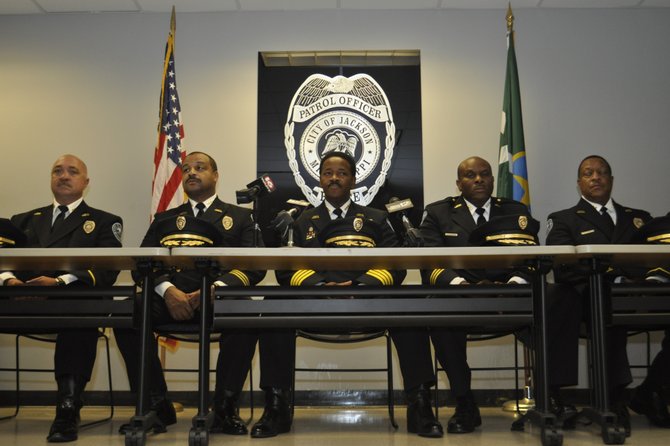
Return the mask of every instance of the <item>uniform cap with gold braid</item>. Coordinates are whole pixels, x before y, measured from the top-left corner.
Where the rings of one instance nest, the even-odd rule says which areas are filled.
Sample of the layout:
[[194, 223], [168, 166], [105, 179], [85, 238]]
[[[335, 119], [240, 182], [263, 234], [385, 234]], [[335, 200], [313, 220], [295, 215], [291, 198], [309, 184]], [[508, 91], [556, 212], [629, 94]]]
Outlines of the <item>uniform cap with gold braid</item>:
[[495, 217], [473, 230], [469, 239], [470, 244], [478, 246], [531, 246], [538, 245], [539, 241], [537, 236], [540, 226], [539, 222], [528, 215], [508, 215], [510, 216]]
[[21, 247], [25, 244], [26, 239], [25, 234], [21, 231], [8, 219], [4, 218], [0, 218], [0, 248], [4, 248]]
[[670, 216], [665, 216], [661, 217], [658, 217], [651, 220], [640, 228], [640, 232], [642, 238], [641, 243], [664, 244], [670, 244]]
[[322, 247], [376, 247], [381, 232], [379, 226], [374, 220], [368, 219], [362, 216], [347, 216], [347, 217], [330, 221], [320, 232], [318, 237]]
[[174, 215], [157, 221], [157, 232], [160, 245], [164, 247], [212, 247], [221, 245], [221, 235], [212, 223], [189, 215]]

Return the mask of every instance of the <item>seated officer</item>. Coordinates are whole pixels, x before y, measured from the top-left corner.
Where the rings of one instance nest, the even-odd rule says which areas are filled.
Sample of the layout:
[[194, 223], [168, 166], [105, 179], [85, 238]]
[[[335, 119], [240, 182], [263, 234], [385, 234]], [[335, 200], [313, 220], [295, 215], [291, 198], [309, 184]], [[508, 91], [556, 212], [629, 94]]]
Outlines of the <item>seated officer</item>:
[[[645, 415], [653, 425], [665, 428], [670, 428], [670, 414], [668, 413], [667, 402], [664, 397], [664, 389], [670, 386], [670, 329], [666, 328], [661, 350], [657, 354], [647, 372], [647, 377], [635, 390], [632, 398], [629, 403], [629, 407], [637, 413]], [[666, 216], [653, 219], [641, 228], [641, 236], [644, 243], [670, 245], [670, 213]], [[670, 283], [670, 266], [654, 268], [647, 272], [646, 280], [664, 283]]]
[[[189, 200], [179, 207], [157, 214], [141, 243], [141, 247], [155, 247], [202, 242], [202, 246], [241, 247], [254, 247], [254, 224], [250, 210], [221, 201], [216, 194], [216, 186], [218, 179], [218, 169], [215, 160], [203, 152], [191, 152], [185, 159], [182, 166], [184, 190]], [[247, 375], [258, 337], [257, 332], [236, 331], [222, 334], [216, 372], [216, 382], [213, 406], [215, 417], [211, 432], [221, 432], [234, 435], [242, 435], [248, 432], [238, 413], [238, 402], [241, 390]], [[197, 313], [199, 306], [201, 274], [194, 270], [169, 269], [160, 272], [155, 281], [152, 315], [154, 325], [187, 321], [198, 321]], [[167, 387], [157, 352], [156, 344], [152, 343], [149, 359], [151, 410], [156, 412], [161, 424], [156, 427], [159, 431], [176, 422], [175, 412], [167, 395]], [[132, 389], [136, 391], [139, 372], [139, 333], [135, 330], [117, 330], [115, 335], [126, 364]], [[248, 286], [257, 284], [265, 275], [265, 271], [212, 269], [210, 273], [213, 284], [217, 286]], [[272, 356], [272, 343], [281, 336], [271, 332], [269, 336], [261, 337], [261, 366], [268, 360], [273, 361], [282, 359]], [[190, 241], [186, 240], [191, 228], [196, 232]], [[263, 343], [269, 343], [270, 348], [263, 348]], [[127, 424], [120, 428], [125, 431]]]
[[[512, 242], [516, 245], [536, 244], [537, 225], [524, 204], [509, 199], [493, 197], [494, 180], [490, 164], [482, 158], [472, 156], [458, 165], [456, 185], [461, 192], [460, 196], [448, 197], [426, 207], [420, 228], [426, 247], [457, 247], [487, 245], [508, 246], [505, 242]], [[449, 421], [447, 429], [448, 433], [469, 433], [481, 424], [481, 417], [471, 390], [471, 371], [467, 361], [467, 330], [463, 328], [431, 327], [431, 336], [437, 358], [447, 374], [452, 392], [457, 403], [454, 415]], [[529, 276], [527, 270], [483, 269], [456, 270], [449, 268], [436, 268], [422, 271], [422, 279], [425, 284], [445, 286], [496, 283], [528, 284]], [[568, 318], [559, 318], [549, 328], [549, 384], [557, 387], [576, 383], [577, 331], [567, 343], [560, 333], [566, 320], [577, 326], [578, 322]], [[556, 402], [551, 411], [558, 415], [564, 411], [562, 403]], [[559, 304], [561, 314], [569, 313], [569, 306]]]
[[[325, 195], [325, 201], [315, 208], [304, 211], [294, 224], [294, 243], [301, 247], [349, 246], [369, 247], [393, 247], [398, 245], [397, 237], [388, 221], [386, 212], [356, 204], [350, 199], [350, 192], [355, 183], [356, 163], [352, 156], [344, 152], [330, 151], [322, 158], [320, 166], [320, 183]], [[397, 350], [408, 403], [407, 414], [407, 431], [426, 437], [442, 437], [442, 428], [432, 411], [430, 389], [434, 384], [434, 376], [429, 345], [413, 330], [392, 330], [391, 334]], [[404, 278], [406, 272], [383, 269], [372, 269], [365, 271], [327, 271], [305, 269], [296, 271], [277, 271], [277, 278], [280, 285], [301, 286], [320, 285], [324, 286], [399, 285]], [[266, 399], [266, 408], [262, 418], [252, 429], [252, 436], [269, 436], [290, 430], [291, 420], [286, 396], [279, 394]], [[295, 349], [295, 340], [285, 346], [285, 355], [293, 357]], [[273, 403], [281, 401], [281, 405]]]
[[[651, 217], [648, 212], [620, 205], [612, 199], [613, 177], [611, 168], [607, 160], [598, 155], [589, 155], [579, 163], [577, 182], [581, 197], [574, 207], [549, 214], [546, 245], [632, 244], [638, 240], [639, 230]], [[630, 418], [625, 401], [625, 388], [632, 380], [626, 348], [627, 340], [627, 330], [623, 327], [607, 327], [607, 347], [606, 345], [610, 409], [617, 416], [617, 423], [630, 435]], [[589, 297], [588, 275], [571, 265], [554, 265], [555, 283], [573, 287], [581, 297], [581, 304], [574, 308], [575, 312], [580, 312], [582, 305], [588, 307]], [[610, 283], [618, 283], [638, 279], [645, 273], [638, 268], [610, 268], [605, 275], [605, 280]]]
[[[13, 216], [11, 221], [25, 236], [25, 248], [90, 248], [121, 247], [122, 221], [120, 217], [91, 207], [84, 201], [83, 194], [89, 183], [87, 165], [76, 156], [67, 154], [59, 157], [54, 163], [51, 170], [51, 188], [54, 202], [50, 205]], [[81, 397], [86, 384], [90, 379], [97, 352], [98, 332], [96, 328], [58, 330], [54, 358], [55, 377], [57, 385], [57, 398], [56, 415], [46, 439], [50, 442], [68, 442], [78, 440], [79, 415], [83, 402]], [[0, 275], [0, 286], [49, 286], [78, 287], [113, 286], [119, 271], [102, 271], [92, 268], [87, 270], [71, 271], [27, 271], [5, 272]], [[11, 245], [11, 238], [0, 235], [4, 240], [2, 246]]]

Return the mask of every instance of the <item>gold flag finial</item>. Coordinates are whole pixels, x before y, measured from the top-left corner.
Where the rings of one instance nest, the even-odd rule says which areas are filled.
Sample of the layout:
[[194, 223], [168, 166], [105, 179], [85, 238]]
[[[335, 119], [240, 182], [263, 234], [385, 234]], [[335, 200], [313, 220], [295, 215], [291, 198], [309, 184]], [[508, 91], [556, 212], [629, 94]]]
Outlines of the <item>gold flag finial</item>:
[[508, 7], [506, 15], [507, 26], [507, 30], [508, 32], [512, 32], [513, 31], [513, 27], [514, 17], [511, 6], [511, 3], [508, 2]]
[[172, 8], [170, 26], [170, 31], [173, 36], [175, 35], [176, 23], [175, 7], [173, 4]]

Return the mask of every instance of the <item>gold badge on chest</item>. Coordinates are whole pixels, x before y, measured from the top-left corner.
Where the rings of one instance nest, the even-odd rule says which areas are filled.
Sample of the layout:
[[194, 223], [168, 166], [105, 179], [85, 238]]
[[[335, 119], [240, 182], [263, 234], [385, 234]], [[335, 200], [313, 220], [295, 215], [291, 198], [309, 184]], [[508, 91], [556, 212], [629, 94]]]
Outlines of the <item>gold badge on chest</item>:
[[232, 228], [234, 223], [232, 217], [231, 217], [227, 215], [222, 218], [222, 224], [223, 228], [227, 231], [231, 229]]
[[644, 224], [643, 220], [641, 218], [637, 217], [633, 219], [633, 223], [634, 225], [637, 229], [641, 228]]
[[315, 233], [314, 228], [310, 226], [307, 231], [305, 238], [305, 240], [309, 240], [314, 238], [316, 237]]
[[95, 228], [95, 222], [91, 220], [86, 220], [83, 225], [83, 229], [86, 234], [90, 234]]
[[176, 222], [176, 226], [179, 231], [183, 230], [186, 225], [186, 217], [181, 215], [177, 217]]

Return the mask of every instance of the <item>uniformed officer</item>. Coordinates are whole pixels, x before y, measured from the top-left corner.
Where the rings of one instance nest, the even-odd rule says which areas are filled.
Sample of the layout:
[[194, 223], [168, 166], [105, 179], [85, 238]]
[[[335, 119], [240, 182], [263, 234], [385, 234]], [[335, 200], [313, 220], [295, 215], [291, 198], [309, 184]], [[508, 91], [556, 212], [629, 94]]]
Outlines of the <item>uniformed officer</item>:
[[[53, 204], [13, 216], [10, 221], [25, 234], [25, 246], [29, 248], [102, 247], [121, 247], [122, 218], [88, 206], [82, 196], [90, 181], [85, 162], [73, 155], [67, 154], [59, 157], [54, 163], [51, 170], [51, 188], [53, 195]], [[56, 382], [58, 387], [56, 415], [47, 438], [49, 442], [64, 442], [75, 441], [78, 437], [79, 413], [83, 403], [81, 395], [90, 378], [96, 355], [98, 335], [97, 328], [60, 330], [57, 337], [54, 357]], [[77, 271], [25, 271], [7, 272], [0, 274], [0, 284], [4, 286], [42, 286], [81, 287], [110, 286], [114, 284], [119, 271], [101, 271], [95, 268]]]
[[[325, 200], [317, 207], [303, 212], [294, 225], [294, 243], [300, 247], [360, 246], [393, 247], [398, 245], [398, 240], [387, 218], [386, 212], [356, 204], [351, 200], [350, 193], [356, 179], [356, 163], [353, 157], [346, 152], [330, 151], [322, 158], [320, 166], [320, 185], [324, 190]], [[391, 328], [390, 332], [397, 349], [408, 404], [407, 415], [408, 431], [426, 437], [440, 437], [444, 434], [432, 410], [430, 388], [435, 383], [429, 344], [423, 341], [417, 330], [395, 330]], [[364, 271], [330, 271], [303, 269], [296, 271], [277, 271], [277, 279], [281, 285], [302, 286], [308, 285], [341, 286], [379, 285], [390, 286], [400, 285], [405, 276], [405, 270], [371, 269]], [[252, 430], [252, 436], [269, 436], [290, 430], [291, 421], [284, 393], [277, 392], [267, 400], [264, 415]], [[295, 341], [285, 346], [286, 355], [292, 355], [295, 349]]]
[[[613, 183], [612, 169], [606, 159], [598, 155], [589, 155], [581, 161], [578, 168], [577, 184], [581, 194], [580, 200], [574, 207], [550, 214], [548, 218], [547, 245], [634, 244], [639, 238], [639, 229], [652, 218], [648, 212], [620, 205], [611, 198]], [[622, 327], [609, 327], [607, 331], [607, 366], [609, 373], [610, 408], [616, 415], [620, 426], [630, 435], [630, 419], [625, 400], [625, 388], [632, 380], [626, 349], [627, 339], [626, 329]], [[588, 276], [570, 266], [559, 265], [553, 268], [556, 283], [571, 285], [583, 297], [582, 302], [587, 305], [589, 292]], [[644, 270], [632, 268], [624, 269], [612, 268], [606, 272], [606, 279], [611, 283], [617, 283], [643, 277]], [[579, 306], [575, 306], [575, 312], [579, 311]]]
[[[209, 234], [210, 246], [237, 247], [253, 247], [255, 227], [250, 210], [221, 201], [216, 194], [216, 187], [219, 176], [217, 164], [211, 156], [202, 152], [190, 152], [182, 164], [183, 186], [189, 201], [176, 208], [157, 214], [141, 243], [142, 247], [167, 246], [178, 239], [171, 235], [172, 229], [183, 234], [188, 233], [189, 228], [199, 229], [191, 223], [188, 227], [175, 228], [180, 217], [198, 218], [214, 229], [215, 234]], [[210, 431], [236, 435], [247, 434], [246, 426], [239, 416], [239, 398], [259, 336], [255, 331], [232, 331], [222, 334], [216, 372], [216, 383], [213, 405], [215, 419]], [[152, 316], [154, 325], [194, 320], [199, 307], [201, 278], [197, 271], [171, 269], [160, 272], [155, 282]], [[151, 409], [156, 412], [163, 428], [176, 422], [175, 411], [167, 395], [167, 387], [154, 342], [149, 358]], [[126, 364], [132, 389], [136, 391], [139, 372], [139, 332], [130, 330], [115, 330], [115, 335]], [[217, 286], [248, 286], [257, 284], [265, 275], [265, 271], [234, 269], [214, 269], [210, 273], [213, 284]], [[283, 359], [274, 357], [272, 344], [279, 341], [284, 333], [271, 333], [261, 337], [261, 363]], [[120, 432], [125, 432], [127, 425], [123, 425]]]

